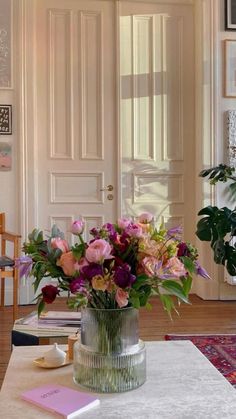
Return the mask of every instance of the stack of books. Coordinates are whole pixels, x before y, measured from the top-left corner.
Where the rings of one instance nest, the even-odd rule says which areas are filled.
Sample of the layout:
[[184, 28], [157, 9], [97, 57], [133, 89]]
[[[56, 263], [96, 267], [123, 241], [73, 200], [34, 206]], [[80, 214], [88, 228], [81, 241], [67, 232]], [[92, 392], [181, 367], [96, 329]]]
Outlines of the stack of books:
[[81, 312], [59, 311], [51, 311], [43, 312], [38, 318], [38, 313], [34, 311], [26, 316], [15, 321], [14, 325], [13, 330], [27, 333], [31, 333], [35, 332], [39, 336], [43, 336], [47, 335], [54, 336], [58, 335], [63, 336], [67, 336], [78, 332], [80, 328], [81, 318]]

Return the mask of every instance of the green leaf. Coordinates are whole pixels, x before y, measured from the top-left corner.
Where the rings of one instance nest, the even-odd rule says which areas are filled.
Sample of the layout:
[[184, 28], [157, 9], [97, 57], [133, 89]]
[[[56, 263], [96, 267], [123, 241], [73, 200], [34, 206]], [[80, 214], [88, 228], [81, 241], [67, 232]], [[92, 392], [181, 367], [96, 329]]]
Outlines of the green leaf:
[[209, 219], [210, 218], [205, 217], [198, 221], [197, 225], [197, 229], [196, 234], [198, 238], [202, 241], [211, 241], [212, 238], [211, 223]]
[[137, 295], [134, 295], [130, 296], [129, 300], [131, 304], [134, 308], [139, 309], [140, 307], [140, 303], [139, 296]]
[[151, 286], [147, 285], [146, 285], [139, 289], [139, 302], [141, 307], [146, 306], [146, 305], [151, 294]]
[[174, 302], [171, 296], [170, 296], [166, 294], [160, 294], [160, 299], [164, 308], [167, 312], [172, 320], [172, 318], [171, 313], [173, 309], [178, 313], [178, 312], [175, 307]]
[[57, 225], [54, 224], [52, 227], [51, 232], [51, 238], [55, 238], [58, 237], [62, 239], [66, 238], [65, 237], [63, 232], [59, 229]]
[[182, 286], [174, 281], [170, 280], [164, 280], [166, 281], [161, 281], [163, 282], [159, 285], [171, 294], [177, 296], [178, 298], [186, 303], [189, 303]]
[[218, 209], [217, 207], [209, 206], [202, 208], [198, 213], [198, 215], [208, 215], [210, 216], [215, 215]]
[[45, 303], [43, 299], [41, 299], [40, 301], [39, 299], [38, 308], [38, 317], [39, 317], [45, 306]]
[[189, 274], [187, 277], [181, 277], [182, 287], [184, 292], [187, 297], [188, 297], [190, 291], [192, 286], [192, 278]]
[[212, 247], [214, 251], [214, 259], [217, 264], [224, 264], [225, 260], [225, 247], [224, 240], [220, 239], [214, 243]]
[[146, 284], [148, 277], [147, 275], [143, 274], [138, 276], [137, 276], [135, 281], [132, 286], [133, 289], [137, 290], [145, 284]]
[[85, 251], [85, 246], [82, 244], [78, 244], [72, 248], [72, 251], [73, 255], [76, 260], [80, 260], [80, 258], [84, 255]]
[[236, 182], [233, 182], [235, 183], [231, 183], [228, 187], [229, 189], [229, 193], [230, 197], [235, 199], [236, 195]]
[[186, 270], [191, 274], [193, 274], [194, 273], [196, 269], [195, 270], [195, 265], [193, 261], [188, 257], [184, 256], [180, 258], [183, 263]]
[[152, 306], [148, 301], [145, 306], [146, 309], [148, 310], [152, 310]]

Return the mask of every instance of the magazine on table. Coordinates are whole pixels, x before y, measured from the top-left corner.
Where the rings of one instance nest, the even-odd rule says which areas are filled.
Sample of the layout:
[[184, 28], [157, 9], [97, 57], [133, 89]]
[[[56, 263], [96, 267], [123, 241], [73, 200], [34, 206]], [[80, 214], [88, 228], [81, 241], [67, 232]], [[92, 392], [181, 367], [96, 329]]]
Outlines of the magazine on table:
[[76, 417], [80, 414], [100, 404], [100, 400], [94, 395], [70, 388], [63, 386], [55, 384], [46, 384], [42, 386], [34, 388], [25, 392], [21, 394], [22, 399], [23, 399], [49, 411], [58, 413], [67, 419], [71, 419]]
[[76, 321], [71, 323], [70, 319], [69, 321], [65, 320], [61, 321], [60, 320], [52, 322], [48, 322], [43, 319], [38, 319], [38, 313], [35, 311], [28, 315], [15, 321], [14, 326], [14, 330], [23, 331], [38, 331], [63, 332], [72, 334], [77, 332], [80, 326], [80, 318]]

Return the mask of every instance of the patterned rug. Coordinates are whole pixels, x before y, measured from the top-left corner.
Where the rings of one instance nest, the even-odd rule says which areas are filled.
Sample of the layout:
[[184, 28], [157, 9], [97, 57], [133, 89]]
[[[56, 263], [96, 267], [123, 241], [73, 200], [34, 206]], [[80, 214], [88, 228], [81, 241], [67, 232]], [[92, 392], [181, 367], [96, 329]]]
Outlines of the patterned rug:
[[208, 359], [232, 385], [236, 388], [236, 335], [166, 335], [164, 340], [190, 340]]

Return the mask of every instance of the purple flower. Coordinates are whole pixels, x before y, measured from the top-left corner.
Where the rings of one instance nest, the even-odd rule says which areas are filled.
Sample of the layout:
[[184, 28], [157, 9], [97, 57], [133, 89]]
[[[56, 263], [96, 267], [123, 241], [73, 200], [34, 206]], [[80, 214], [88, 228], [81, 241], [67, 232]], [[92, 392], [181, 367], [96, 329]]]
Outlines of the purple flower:
[[178, 249], [178, 251], [177, 256], [179, 257], [186, 256], [190, 256], [190, 252], [186, 243], [182, 242], [180, 243], [179, 243], [177, 247]]
[[113, 234], [115, 233], [115, 229], [113, 225], [114, 224], [108, 223], [107, 223], [102, 226], [102, 230], [104, 230], [108, 232], [110, 234], [108, 235]]
[[93, 227], [90, 231], [90, 234], [95, 238], [99, 238], [99, 233], [98, 229], [94, 228]]
[[83, 267], [82, 269], [82, 273], [86, 278], [90, 280], [95, 276], [100, 275], [102, 276], [103, 274], [103, 269], [101, 265], [94, 263], [92, 263], [88, 265]]
[[179, 240], [182, 234], [183, 230], [181, 226], [177, 226], [177, 227], [170, 228], [167, 232], [167, 234], [168, 236], [176, 239]]
[[70, 291], [74, 294], [78, 292], [81, 288], [82, 287], [85, 285], [85, 280], [83, 276], [81, 275], [78, 277], [77, 277], [74, 279], [72, 281], [69, 285]]
[[202, 268], [198, 262], [195, 262], [196, 272], [199, 275], [206, 279], [211, 279], [211, 278], [205, 269], [203, 267]]
[[136, 277], [130, 273], [130, 268], [126, 263], [125, 265], [119, 266], [115, 269], [114, 277], [114, 281], [117, 286], [124, 289], [125, 288], [132, 286], [136, 279]]
[[27, 277], [29, 276], [32, 269], [33, 263], [33, 261], [31, 257], [27, 256], [21, 256], [20, 258], [16, 258], [15, 261], [15, 267], [19, 269], [20, 278], [24, 276]]

